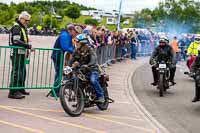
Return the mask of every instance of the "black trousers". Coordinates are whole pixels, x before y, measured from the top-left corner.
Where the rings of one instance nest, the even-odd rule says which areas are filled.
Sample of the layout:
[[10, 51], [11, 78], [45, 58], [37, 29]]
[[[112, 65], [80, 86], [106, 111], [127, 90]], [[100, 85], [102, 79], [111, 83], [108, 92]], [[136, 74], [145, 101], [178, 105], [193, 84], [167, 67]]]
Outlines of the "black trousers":
[[11, 75], [10, 79], [11, 77], [10, 87], [19, 87], [16, 89], [10, 89], [10, 93], [13, 93], [19, 91], [23, 91], [25, 90], [20, 88], [25, 87], [26, 72], [26, 68], [25, 61], [26, 58], [24, 54], [15, 54], [15, 56], [11, 56], [12, 68]]
[[197, 76], [196, 74], [195, 81], [195, 97], [198, 99], [200, 99], [200, 74], [198, 74]]

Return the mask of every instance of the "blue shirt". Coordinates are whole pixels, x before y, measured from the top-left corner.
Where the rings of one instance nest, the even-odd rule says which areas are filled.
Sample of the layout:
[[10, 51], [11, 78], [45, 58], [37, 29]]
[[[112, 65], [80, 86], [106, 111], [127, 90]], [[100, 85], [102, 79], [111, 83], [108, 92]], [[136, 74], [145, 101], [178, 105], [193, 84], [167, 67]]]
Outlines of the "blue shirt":
[[[73, 53], [75, 49], [75, 48], [72, 43], [72, 37], [66, 30], [62, 30], [54, 45], [54, 48], [60, 49], [64, 52], [62, 53], [66, 52]], [[59, 58], [60, 56], [60, 52], [59, 52], [55, 50], [54, 50], [52, 54], [52, 59], [56, 59], [56, 57]]]

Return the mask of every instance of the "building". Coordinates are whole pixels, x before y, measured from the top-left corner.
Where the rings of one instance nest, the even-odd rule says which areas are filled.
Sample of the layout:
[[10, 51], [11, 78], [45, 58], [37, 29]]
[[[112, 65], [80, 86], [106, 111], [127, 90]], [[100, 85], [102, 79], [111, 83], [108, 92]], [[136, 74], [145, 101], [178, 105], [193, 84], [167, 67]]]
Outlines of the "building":
[[130, 12], [126, 12], [122, 13], [122, 16], [125, 18], [134, 18], [135, 13], [131, 11]]
[[81, 15], [86, 16], [90, 16], [90, 15], [89, 11], [83, 10], [81, 11]]
[[99, 9], [100, 10], [90, 10], [86, 11], [88, 10], [83, 10], [81, 11], [81, 15], [86, 16], [93, 16], [108, 17], [117, 17], [118, 15], [118, 11], [115, 10], [111, 11], [107, 11]]
[[110, 25], [113, 24], [117, 24], [117, 18], [115, 17], [107, 17], [106, 22], [106, 24]]

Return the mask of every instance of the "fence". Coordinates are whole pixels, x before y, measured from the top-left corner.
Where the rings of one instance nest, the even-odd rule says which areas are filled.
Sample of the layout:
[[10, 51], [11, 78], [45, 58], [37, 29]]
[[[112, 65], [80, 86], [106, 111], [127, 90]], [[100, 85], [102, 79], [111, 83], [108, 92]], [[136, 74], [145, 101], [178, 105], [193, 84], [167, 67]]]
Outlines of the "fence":
[[[29, 51], [29, 55], [27, 55], [27, 50], [24, 49], [19, 47], [9, 46], [0, 46], [0, 74], [3, 76], [0, 76], [0, 89], [25, 89], [23, 88], [30, 89], [50, 89], [54, 88], [53, 84], [54, 78], [54, 68], [53, 63], [51, 59], [51, 55], [53, 51], [57, 51], [58, 55], [59, 55], [59, 59], [63, 60], [63, 53], [61, 50], [57, 49], [35, 48], [35, 49], [34, 53]], [[62, 71], [59, 75], [61, 81], [62, 75]], [[29, 58], [26, 58], [24, 53], [21, 52], [25, 52], [27, 57]], [[62, 68], [62, 64], [60, 64], [60, 68]]]
[[[53, 51], [57, 51], [57, 55], [58, 55], [57, 59], [62, 60], [63, 60], [63, 52], [59, 49], [36, 48], [34, 52], [28, 52], [28, 55], [26, 49], [20, 47], [10, 46], [0, 46], [0, 74], [3, 76], [0, 76], [0, 89], [51, 89], [59, 87], [59, 85], [57, 86], [53, 86], [55, 73], [53, 63], [51, 56]], [[130, 44], [122, 45], [116, 45], [112, 44], [114, 45], [108, 45], [102, 46], [96, 49], [96, 51], [98, 59], [98, 63], [101, 64], [105, 64], [109, 63], [114, 60], [123, 58], [123, 56], [130, 56], [131, 51], [130, 48]], [[150, 46], [149, 42], [145, 41], [143, 45], [139, 45], [138, 48], [138, 56], [145, 56], [150, 55], [152, 51], [149, 48], [154, 46]], [[59, 76], [59, 83], [61, 82], [62, 76], [62, 71], [61, 72], [60, 70]], [[59, 66], [61, 71], [64, 64], [62, 62]], [[24, 53], [20, 53], [25, 52], [27, 57], [26, 58]], [[124, 52], [124, 48], [126, 49], [125, 54]]]
[[[102, 46], [96, 49], [96, 51], [98, 59], [98, 63], [101, 64], [109, 63], [113, 60], [121, 59], [126, 56], [126, 57], [130, 57], [131, 53], [131, 48], [130, 44], [123, 44], [125, 45], [119, 44], [120, 45], [111, 44], [113, 45], [108, 45]], [[137, 51], [136, 55], [139, 57], [144, 56], [150, 56], [154, 49], [157, 45], [157, 41], [152, 41], [147, 40], [143, 41], [138, 45], [137, 46]]]

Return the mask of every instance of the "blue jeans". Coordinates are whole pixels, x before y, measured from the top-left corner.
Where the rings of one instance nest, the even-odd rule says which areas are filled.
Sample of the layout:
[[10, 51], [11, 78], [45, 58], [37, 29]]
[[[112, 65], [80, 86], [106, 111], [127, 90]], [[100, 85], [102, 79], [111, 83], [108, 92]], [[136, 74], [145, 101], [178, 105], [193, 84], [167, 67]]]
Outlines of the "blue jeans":
[[93, 71], [92, 73], [91, 71], [90, 77], [90, 81], [94, 88], [95, 89], [97, 98], [102, 97], [104, 97], [104, 94], [103, 89], [100, 84], [99, 81], [99, 72], [95, 71]]
[[61, 70], [60, 69], [60, 63], [63, 63], [59, 60], [57, 60], [57, 61], [53, 59], [54, 67], [55, 71], [54, 84], [54, 86], [53, 84], [56, 93], [59, 94], [60, 87], [60, 83], [61, 79], [59, 78], [60, 76], [60, 71], [63, 71]]
[[131, 44], [131, 59], [136, 59], [136, 53], [137, 49], [136, 51], [136, 45], [135, 44]]

